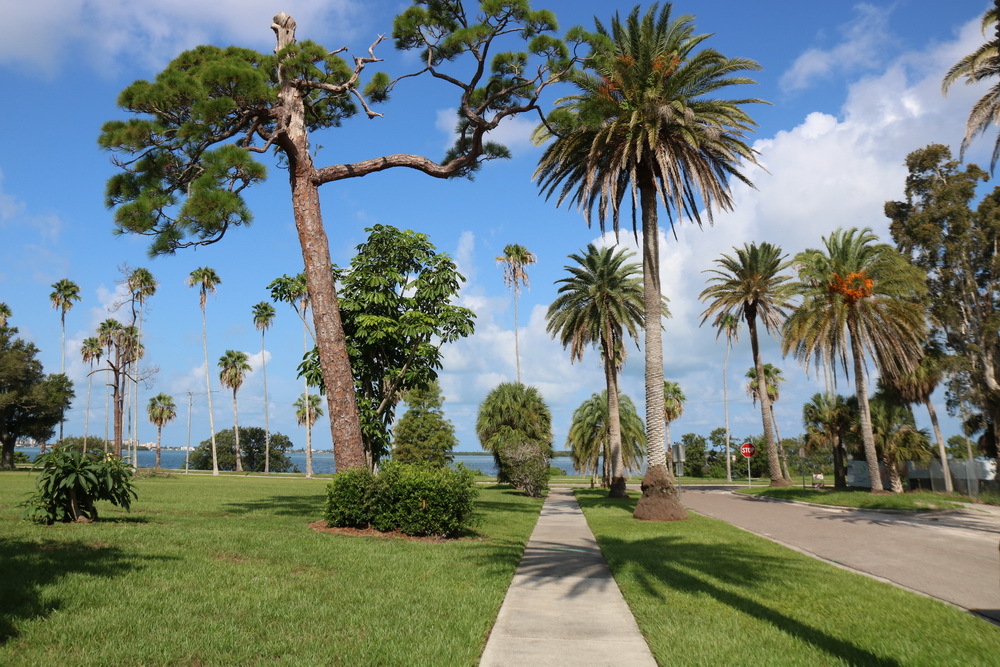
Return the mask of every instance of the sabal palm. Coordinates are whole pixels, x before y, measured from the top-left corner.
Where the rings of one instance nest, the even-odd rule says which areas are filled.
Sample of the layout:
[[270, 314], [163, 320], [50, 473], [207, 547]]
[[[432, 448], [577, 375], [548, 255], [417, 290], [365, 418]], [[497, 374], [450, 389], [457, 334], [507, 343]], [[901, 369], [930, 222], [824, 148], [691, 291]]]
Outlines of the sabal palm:
[[846, 488], [846, 458], [845, 441], [851, 425], [852, 411], [843, 396], [829, 393], [817, 393], [803, 407], [803, 424], [806, 430], [805, 443], [809, 449], [814, 450], [828, 446], [833, 454], [835, 488]]
[[[1000, 6], [996, 2], [993, 7], [987, 9], [982, 18], [982, 32], [988, 39], [974, 51], [964, 57], [947, 71], [942, 82], [942, 92], [946, 94], [951, 86], [962, 78], [967, 85], [993, 81], [992, 85], [974, 105], [967, 120], [965, 135], [961, 145], [960, 156], [964, 158], [964, 153], [974, 139], [1000, 120], [1000, 61], [998, 61], [998, 35], [989, 35], [991, 29], [997, 26], [1000, 15]], [[1000, 157], [1000, 134], [998, 134], [991, 159], [991, 172]]]
[[[610, 486], [613, 472], [609, 463], [612, 457], [611, 450], [609, 407], [607, 391], [600, 394], [595, 393], [574, 411], [565, 447], [571, 450], [574, 469], [579, 473], [592, 475], [592, 487], [596, 482], [597, 476], [603, 473], [603, 483]], [[622, 395], [618, 404], [622, 458], [625, 475], [641, 469], [642, 458], [644, 453], [645, 435], [644, 425], [629, 397]], [[604, 463], [602, 472], [601, 459], [602, 455]]]
[[573, 254], [568, 257], [577, 264], [564, 266], [571, 276], [557, 281], [561, 286], [547, 313], [547, 331], [570, 349], [572, 361], [582, 360], [584, 349], [591, 345], [599, 346], [605, 373], [609, 440], [611, 477], [610, 492], [611, 497], [626, 497], [625, 478], [619, 406], [618, 373], [626, 357], [625, 335], [637, 341], [643, 318], [643, 292], [639, 264], [627, 262], [633, 254], [608, 248], [598, 249], [590, 243], [583, 255]]
[[671, 447], [670, 430], [670, 423], [677, 420], [683, 415], [684, 405], [686, 401], [686, 397], [678, 382], [664, 381], [663, 386], [663, 418], [665, 426], [665, 440], [668, 453]]
[[515, 337], [515, 355], [517, 382], [521, 382], [519, 358], [518, 315], [518, 302], [517, 298], [520, 292], [521, 285], [530, 288], [527, 270], [527, 266], [536, 263], [537, 257], [526, 248], [518, 244], [509, 244], [504, 248], [503, 255], [496, 257], [496, 262], [503, 267], [505, 285], [512, 291], [513, 296], [515, 325], [514, 329]]
[[248, 361], [248, 357], [244, 352], [231, 350], [227, 350], [218, 362], [220, 373], [220, 381], [223, 386], [232, 389], [233, 395], [234, 425], [235, 457], [235, 469], [239, 472], [243, 471], [241, 456], [239, 433], [237, 392], [244, 382], [246, 375], [252, 368]]
[[83, 340], [81, 347], [81, 355], [84, 362], [90, 365], [91, 369], [88, 375], [87, 409], [85, 415], [84, 449], [86, 450], [89, 433], [89, 418], [93, 375], [94, 371], [93, 367], [100, 359], [103, 354], [103, 347], [101, 341], [96, 337], [89, 337]]
[[[762, 323], [767, 333], [776, 334], [784, 319], [791, 300], [790, 276], [782, 273], [787, 266], [780, 247], [765, 242], [744, 244], [744, 248], [734, 248], [735, 255], [724, 255], [715, 261], [719, 268], [709, 270], [708, 286], [698, 297], [709, 304], [702, 314], [702, 324], [710, 318], [727, 314], [744, 320], [747, 324], [755, 368], [760, 377], [764, 377], [764, 365], [760, 353], [758, 322]], [[788, 484], [781, 470], [773, 424], [771, 401], [765, 392], [760, 398], [762, 422], [768, 458], [770, 482], [772, 486], [784, 486]]]
[[[147, 299], [155, 294], [159, 284], [147, 269], [140, 267], [130, 272], [126, 279], [126, 284], [133, 298], [133, 321], [137, 324], [139, 337], [142, 338], [143, 311]], [[139, 371], [137, 367], [133, 379], [133, 413], [138, 415], [139, 395]], [[133, 422], [133, 442], [138, 446], [138, 417]]]
[[727, 482], [732, 482], [731, 439], [729, 423], [728, 402], [728, 391], [727, 368], [733, 342], [738, 340], [740, 321], [736, 315], [729, 313], [720, 313], [713, 323], [717, 330], [716, 341], [720, 335], [726, 335], [726, 354], [723, 369], [723, 381], [726, 448], [725, 453]]
[[273, 306], [267, 302], [261, 302], [253, 306], [253, 321], [256, 329], [261, 332], [261, 357], [263, 384], [265, 423], [265, 462], [264, 473], [269, 474], [269, 453], [270, 447], [269, 424], [269, 411], [266, 372], [265, 345], [265, 331], [270, 328], [276, 313]]
[[[52, 285], [53, 291], [49, 294], [52, 307], [60, 311], [61, 327], [62, 332], [61, 343], [61, 368], [60, 373], [65, 374], [65, 320], [66, 314], [73, 306], [74, 301], [80, 301], [80, 286], [68, 279], [61, 279]], [[63, 440], [63, 418], [60, 419], [59, 440]], [[45, 443], [41, 447], [41, 453], [45, 453]]]
[[[788, 467], [787, 458], [778, 427], [774, 405], [780, 397], [780, 384], [785, 381], [780, 369], [770, 363], [765, 363], [764, 368], [764, 377], [767, 394], [772, 406], [771, 416], [784, 479], [790, 483], [791, 480]], [[750, 367], [744, 376], [748, 379], [747, 392], [755, 406], [758, 399], [759, 386], [756, 367]]]
[[882, 459], [885, 464], [891, 492], [902, 493], [904, 489], [898, 468], [907, 461], [912, 461], [918, 464], [928, 464], [932, 458], [928, 435], [916, 427], [911, 408], [894, 401], [883, 392], [879, 392], [871, 400], [871, 415], [873, 434], [877, 448], [882, 451]]
[[157, 469], [161, 467], [161, 444], [162, 428], [176, 417], [177, 413], [177, 409], [172, 397], [166, 393], [161, 393], [150, 399], [147, 408], [147, 412], [150, 422], [157, 427], [156, 459], [155, 466]]
[[215, 293], [218, 285], [222, 282], [215, 270], [208, 267], [203, 267], [193, 270], [185, 281], [189, 287], [199, 287], [199, 301], [203, 319], [203, 344], [205, 364], [206, 396], [207, 395], [210, 426], [210, 438], [212, 451], [213, 475], [219, 475], [214, 422], [214, 418], [207, 346], [207, 319], [206, 312], [207, 294]]
[[312, 477], [311, 441], [311, 433], [312, 427], [316, 422], [319, 417], [323, 416], [324, 412], [321, 406], [321, 397], [317, 394], [310, 394], [306, 392], [299, 397], [294, 404], [296, 418], [298, 425], [306, 427], [307, 439], [307, 472], [306, 477]]
[[609, 218], [616, 233], [619, 229], [620, 205], [627, 192], [631, 192], [632, 220], [636, 228], [636, 209], [641, 209], [644, 296], [646, 425], [650, 467], [646, 476], [648, 492], [637, 506], [637, 516], [652, 517], [646, 510], [654, 495], [669, 498], [675, 518], [685, 518], [665, 459], [662, 396], [663, 371], [657, 204], [662, 203], [672, 226], [675, 217], [686, 217], [701, 224], [703, 207], [710, 223], [715, 209], [732, 209], [729, 178], [750, 183], [741, 170], [741, 161], [755, 162], [755, 154], [744, 138], [755, 124], [742, 106], [759, 100], [721, 98], [729, 86], [754, 83], [740, 73], [760, 68], [752, 60], [728, 58], [711, 49], [698, 49], [709, 35], [695, 35], [691, 17], [672, 18], [669, 2], [660, 9], [655, 5], [641, 18], [637, 6], [624, 21], [616, 14], [608, 30], [599, 22], [595, 23], [599, 38], [586, 65], [591, 72], [572, 77], [579, 93], [562, 99], [535, 137], [539, 142], [556, 137], [544, 152], [534, 177], [548, 197], [557, 192], [557, 205], [567, 200], [581, 207], [589, 224], [595, 205], [602, 230]]
[[508, 481], [504, 476], [500, 454], [502, 449], [510, 444], [535, 443], [543, 447], [550, 447], [553, 439], [551, 413], [541, 394], [536, 388], [518, 383], [505, 382], [498, 385], [485, 397], [478, 410], [476, 426], [477, 435], [484, 450], [492, 452], [500, 481]]
[[790, 352], [808, 368], [810, 362], [833, 369], [839, 364], [847, 375], [849, 350], [852, 358], [861, 434], [872, 490], [882, 491], [878, 460], [872, 430], [866, 378], [866, 359], [871, 356], [882, 376], [894, 377], [909, 372], [919, 360], [926, 331], [925, 310], [920, 302], [926, 291], [925, 276], [892, 247], [881, 243], [869, 228], [847, 230], [839, 229], [823, 239], [824, 249], [809, 249], [797, 255], [794, 261], [798, 271], [797, 289], [803, 300], [801, 306], [787, 319], [783, 331], [782, 353]]

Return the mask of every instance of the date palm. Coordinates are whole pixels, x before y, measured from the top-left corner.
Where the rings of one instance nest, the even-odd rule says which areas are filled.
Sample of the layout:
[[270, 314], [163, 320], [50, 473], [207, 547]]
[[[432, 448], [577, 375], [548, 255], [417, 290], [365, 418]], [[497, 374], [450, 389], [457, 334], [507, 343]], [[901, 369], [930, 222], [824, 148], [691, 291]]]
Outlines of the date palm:
[[537, 257], [526, 248], [518, 244], [510, 244], [504, 247], [504, 254], [496, 258], [497, 263], [503, 267], [505, 285], [512, 291], [514, 304], [514, 313], [515, 355], [517, 382], [521, 384], [521, 377], [519, 360], [518, 325], [518, 297], [522, 284], [525, 288], [530, 288], [527, 271], [527, 266], [536, 263]]
[[678, 382], [664, 380], [663, 388], [663, 402], [664, 406], [663, 417], [665, 428], [665, 433], [666, 451], [671, 452], [670, 423], [679, 419], [683, 415], [684, 405], [686, 401], [686, 397]]
[[[591, 487], [595, 487], [598, 476], [602, 474], [604, 486], [610, 487], [613, 473], [610, 463], [612, 458], [610, 435], [609, 403], [606, 391], [599, 394], [595, 393], [574, 411], [565, 447], [570, 449], [575, 472], [591, 475]], [[618, 403], [621, 445], [621, 454], [626, 475], [640, 470], [644, 453], [645, 433], [644, 425], [629, 397], [622, 394]]]
[[[754, 366], [759, 377], [764, 377], [764, 363], [761, 357], [758, 330], [758, 321], [770, 335], [776, 334], [786, 316], [792, 294], [789, 283], [791, 277], [783, 273], [787, 265], [780, 247], [765, 242], [744, 244], [744, 248], [734, 248], [735, 255], [724, 254], [715, 261], [718, 268], [706, 270], [710, 275], [707, 286], [698, 297], [709, 305], [702, 314], [702, 324], [710, 318], [727, 314], [742, 319], [747, 323]], [[774, 430], [771, 402], [766, 392], [760, 396], [761, 416], [768, 459], [770, 486], [785, 486], [789, 484], [782, 473]]]
[[220, 372], [220, 382], [223, 386], [232, 389], [233, 395], [234, 425], [235, 455], [235, 469], [238, 473], [243, 471], [240, 445], [238, 419], [238, 407], [237, 394], [245, 379], [246, 375], [252, 368], [248, 361], [248, 357], [244, 352], [231, 350], [227, 350], [219, 360], [218, 365]]
[[87, 444], [89, 433], [89, 417], [91, 400], [92, 384], [94, 369], [94, 365], [99, 362], [103, 352], [103, 346], [98, 337], [89, 337], [83, 340], [81, 348], [81, 353], [83, 361], [89, 364], [91, 368], [88, 378], [87, 408], [85, 416], [84, 450], [87, 451]]
[[176, 417], [177, 413], [176, 406], [171, 396], [165, 393], [161, 393], [156, 396], [150, 398], [147, 408], [147, 412], [150, 422], [157, 427], [157, 433], [156, 456], [155, 466], [158, 470], [161, 466], [161, 444], [162, 428]]
[[823, 239], [824, 248], [807, 250], [797, 255], [793, 262], [798, 271], [797, 292], [802, 296], [802, 303], [784, 324], [782, 353], [791, 353], [808, 368], [809, 362], [833, 369], [839, 364], [848, 376], [848, 352], [853, 362], [853, 373], [859, 413], [859, 428], [873, 492], [883, 491], [872, 427], [867, 387], [866, 359], [872, 357], [882, 377], [893, 378], [910, 372], [919, 361], [927, 328], [922, 300], [926, 292], [925, 275], [892, 247], [881, 243], [870, 229], [838, 229]]
[[[766, 390], [772, 405], [772, 421], [784, 478], [791, 483], [786, 454], [778, 427], [774, 406], [780, 396], [780, 384], [785, 381], [780, 369], [767, 362], [764, 366], [764, 374]], [[758, 399], [759, 385], [756, 367], [750, 367], [745, 375], [748, 381], [746, 391], [755, 406]]]
[[265, 346], [265, 332], [272, 324], [275, 314], [274, 306], [266, 302], [261, 302], [253, 306], [253, 321], [256, 329], [261, 332], [261, 356], [263, 383], [265, 423], [265, 460], [264, 473], [269, 474], [269, 454], [270, 446], [269, 423], [269, 413], [266, 371]]
[[[61, 279], [52, 285], [53, 290], [49, 295], [52, 308], [60, 310], [62, 336], [61, 341], [61, 366], [60, 373], [65, 374], [65, 323], [66, 313], [72, 308], [75, 301], [80, 301], [80, 286], [68, 279]], [[60, 417], [59, 440], [63, 440], [63, 418]], [[44, 441], [41, 446], [41, 453], [44, 454], [46, 447]]]
[[605, 375], [607, 406], [610, 461], [610, 497], [627, 498], [619, 407], [618, 374], [626, 357], [625, 334], [637, 342], [643, 316], [643, 292], [640, 265], [628, 262], [633, 254], [608, 248], [598, 249], [591, 243], [583, 255], [575, 254], [568, 256], [577, 264], [564, 266], [571, 276], [561, 279], [557, 297], [547, 311], [547, 331], [554, 337], [558, 337], [564, 348], [570, 348], [571, 361], [582, 360], [584, 349], [593, 344], [599, 347]]
[[186, 281], [188, 287], [199, 287], [199, 300], [203, 322], [203, 348], [204, 352], [206, 391], [211, 435], [210, 436], [213, 466], [213, 475], [219, 474], [214, 422], [214, 417], [207, 345], [207, 323], [206, 306], [208, 293], [214, 294], [222, 281], [218, 274], [211, 267], [202, 267], [192, 271]]
[[595, 206], [602, 231], [609, 220], [617, 234], [622, 200], [631, 192], [633, 231], [636, 227], [636, 211], [641, 211], [644, 299], [646, 428], [649, 463], [635, 517], [663, 520], [686, 519], [673, 478], [665, 460], [662, 393], [663, 371], [661, 283], [659, 277], [658, 206], [664, 206], [670, 223], [683, 216], [702, 225], [703, 209], [710, 223], [715, 209], [728, 210], [733, 207], [729, 178], [751, 183], [741, 170], [741, 161], [756, 162], [755, 154], [744, 138], [755, 124], [742, 106], [759, 100], [723, 98], [727, 88], [754, 82], [740, 73], [760, 68], [753, 60], [728, 58], [714, 50], [699, 48], [710, 35], [695, 35], [691, 16], [673, 17], [669, 2], [660, 7], [654, 4], [641, 18], [638, 5], [624, 20], [616, 13], [608, 28], [596, 21], [597, 36], [585, 71], [570, 78], [578, 92], [561, 100], [534, 137], [539, 142], [555, 138], [542, 155], [534, 177], [548, 198], [557, 193], [557, 206], [567, 200], [582, 209], [589, 225]]
[[307, 439], [307, 468], [306, 477], [312, 477], [311, 438], [311, 431], [318, 418], [324, 414], [321, 404], [321, 397], [317, 394], [310, 394], [307, 391], [298, 398], [294, 404], [296, 418], [298, 425], [306, 427]]
[[724, 362], [723, 371], [724, 408], [725, 420], [725, 449], [727, 482], [732, 482], [731, 437], [729, 423], [728, 400], [728, 390], [727, 369], [733, 341], [738, 341], [740, 324], [738, 317], [730, 313], [720, 313], [713, 323], [717, 330], [716, 341], [720, 335], [726, 335], [726, 354]]

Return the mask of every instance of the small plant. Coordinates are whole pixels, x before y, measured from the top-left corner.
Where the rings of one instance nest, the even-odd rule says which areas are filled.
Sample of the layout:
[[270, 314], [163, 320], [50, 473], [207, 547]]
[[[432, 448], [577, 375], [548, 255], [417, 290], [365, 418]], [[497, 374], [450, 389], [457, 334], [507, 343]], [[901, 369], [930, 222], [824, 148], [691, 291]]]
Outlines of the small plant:
[[27, 507], [24, 517], [36, 522], [46, 524], [84, 520], [94, 521], [98, 518], [95, 502], [105, 500], [128, 511], [132, 499], [138, 497], [131, 482], [135, 469], [123, 459], [97, 452], [84, 452], [70, 449], [56, 448], [36, 459], [35, 467], [42, 469], [36, 480], [36, 491], [22, 504]]

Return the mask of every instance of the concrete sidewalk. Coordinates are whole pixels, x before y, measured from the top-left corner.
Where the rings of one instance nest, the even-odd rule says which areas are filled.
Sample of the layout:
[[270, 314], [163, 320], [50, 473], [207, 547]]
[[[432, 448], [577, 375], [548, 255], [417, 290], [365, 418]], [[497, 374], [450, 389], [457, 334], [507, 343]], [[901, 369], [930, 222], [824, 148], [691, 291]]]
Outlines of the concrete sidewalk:
[[480, 662], [482, 666], [541, 665], [656, 665], [655, 661], [618, 588], [571, 490], [554, 488], [550, 492], [504, 601]]

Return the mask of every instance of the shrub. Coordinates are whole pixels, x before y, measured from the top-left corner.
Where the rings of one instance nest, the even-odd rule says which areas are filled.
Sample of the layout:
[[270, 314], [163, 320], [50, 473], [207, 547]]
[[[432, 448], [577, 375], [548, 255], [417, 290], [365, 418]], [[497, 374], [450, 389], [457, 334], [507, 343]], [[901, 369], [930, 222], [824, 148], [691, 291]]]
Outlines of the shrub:
[[522, 490], [531, 497], [539, 497], [548, 489], [549, 467], [549, 449], [547, 445], [534, 442], [522, 442], [506, 445], [499, 450], [499, 455], [507, 477], [514, 487]]
[[35, 467], [43, 468], [36, 480], [36, 492], [22, 504], [27, 507], [25, 517], [39, 523], [51, 524], [57, 521], [64, 522], [76, 521], [81, 519], [94, 520], [98, 519], [95, 502], [105, 500], [128, 511], [132, 499], [138, 497], [131, 482], [135, 469], [121, 458], [96, 452], [85, 453], [77, 450], [56, 448], [36, 459]]
[[400, 531], [407, 535], [422, 536], [434, 535], [453, 536], [469, 526], [478, 490], [474, 484], [474, 472], [460, 465], [457, 469], [433, 467], [425, 464], [405, 464], [390, 462], [376, 476], [365, 470], [353, 469], [336, 474], [328, 489], [326, 518], [330, 526], [351, 527], [369, 526], [381, 531]]

